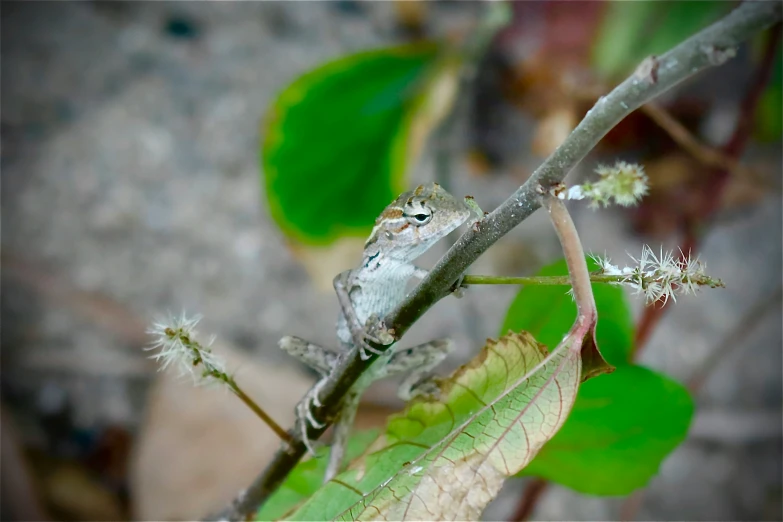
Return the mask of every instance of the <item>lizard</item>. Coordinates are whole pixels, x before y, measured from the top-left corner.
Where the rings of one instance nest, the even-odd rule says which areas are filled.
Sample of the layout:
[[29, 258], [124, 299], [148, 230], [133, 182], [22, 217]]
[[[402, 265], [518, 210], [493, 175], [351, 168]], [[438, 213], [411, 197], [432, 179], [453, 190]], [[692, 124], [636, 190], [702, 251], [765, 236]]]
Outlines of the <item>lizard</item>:
[[427, 183], [400, 195], [381, 212], [364, 246], [362, 262], [358, 267], [338, 274], [333, 282], [341, 309], [337, 319], [336, 331], [342, 349], [337, 353], [297, 337], [287, 336], [278, 341], [280, 348], [306, 363], [320, 374], [321, 378], [296, 407], [298, 423], [302, 439], [310, 452], [314, 453], [307, 436], [308, 424], [317, 428], [324, 426], [312, 416], [311, 408], [313, 404], [320, 406], [319, 393], [334, 368], [355, 348], [364, 361], [372, 353], [381, 355], [358, 379], [344, 399], [334, 430], [330, 456], [324, 480], [328, 481], [340, 470], [347, 440], [362, 393], [377, 379], [409, 373], [400, 384], [398, 395], [406, 401], [419, 394], [428, 393], [425, 378], [433, 368], [441, 362], [453, 348], [450, 339], [440, 339], [405, 349], [390, 348], [382, 353], [369, 345], [368, 341], [385, 345], [394, 342], [379, 320], [404, 300], [406, 283], [412, 276], [423, 278], [429, 272], [414, 265], [413, 261], [441, 239], [465, 222], [475, 213], [481, 218], [483, 214], [471, 197], [467, 196], [463, 202], [455, 198], [436, 183]]

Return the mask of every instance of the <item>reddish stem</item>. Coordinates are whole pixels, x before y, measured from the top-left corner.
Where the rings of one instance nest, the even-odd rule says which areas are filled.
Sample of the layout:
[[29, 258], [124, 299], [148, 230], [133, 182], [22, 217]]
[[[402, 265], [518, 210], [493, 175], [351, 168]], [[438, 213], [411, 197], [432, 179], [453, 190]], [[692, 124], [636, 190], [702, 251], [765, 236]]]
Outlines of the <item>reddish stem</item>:
[[542, 495], [549, 485], [548, 481], [538, 478], [533, 478], [526, 486], [516, 510], [511, 519], [513, 521], [525, 521], [529, 519], [532, 514], [534, 509]]

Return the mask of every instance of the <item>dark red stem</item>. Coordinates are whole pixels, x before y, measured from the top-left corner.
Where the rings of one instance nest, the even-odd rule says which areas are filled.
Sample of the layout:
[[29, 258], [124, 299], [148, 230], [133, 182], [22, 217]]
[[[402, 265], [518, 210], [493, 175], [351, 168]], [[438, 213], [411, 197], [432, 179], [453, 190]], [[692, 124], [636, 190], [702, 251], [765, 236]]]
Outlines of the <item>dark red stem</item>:
[[542, 495], [549, 485], [548, 481], [538, 478], [534, 478], [526, 486], [516, 510], [511, 519], [513, 521], [525, 521], [529, 519], [532, 514], [534, 509]]

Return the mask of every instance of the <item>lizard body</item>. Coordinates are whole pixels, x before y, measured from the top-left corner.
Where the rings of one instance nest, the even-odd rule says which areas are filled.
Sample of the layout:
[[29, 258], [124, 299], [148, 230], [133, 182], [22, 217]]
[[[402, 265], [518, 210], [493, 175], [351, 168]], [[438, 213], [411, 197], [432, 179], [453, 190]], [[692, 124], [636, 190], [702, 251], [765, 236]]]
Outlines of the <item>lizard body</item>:
[[335, 426], [333, 442], [325, 480], [329, 480], [339, 471], [346, 443], [362, 393], [376, 380], [409, 372], [401, 384], [399, 394], [404, 401], [421, 392], [420, 384], [424, 376], [445, 358], [452, 346], [449, 340], [437, 340], [407, 349], [390, 349], [380, 353], [368, 344], [368, 340], [384, 344], [391, 343], [379, 320], [404, 300], [407, 282], [412, 276], [425, 277], [428, 271], [414, 266], [412, 262], [438, 241], [466, 221], [476, 207], [472, 201], [460, 202], [438, 185], [430, 183], [400, 195], [380, 214], [364, 247], [362, 262], [357, 268], [343, 272], [335, 278], [334, 285], [341, 306], [336, 329], [342, 348], [339, 354], [299, 338], [288, 336], [281, 339], [280, 347], [305, 362], [321, 374], [322, 378], [297, 406], [297, 415], [303, 440], [309, 445], [306, 426], [322, 427], [310, 411], [311, 403], [319, 404], [318, 393], [341, 358], [357, 348], [363, 359], [370, 358], [369, 352], [382, 354], [360, 377], [344, 399], [340, 416]]

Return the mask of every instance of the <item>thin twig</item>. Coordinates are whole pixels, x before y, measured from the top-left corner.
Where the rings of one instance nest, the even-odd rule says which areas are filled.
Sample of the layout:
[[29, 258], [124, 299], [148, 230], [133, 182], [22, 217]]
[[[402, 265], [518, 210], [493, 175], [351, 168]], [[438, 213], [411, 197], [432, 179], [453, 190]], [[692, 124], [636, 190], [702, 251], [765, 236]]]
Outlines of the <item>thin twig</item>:
[[249, 408], [271, 429], [276, 433], [278, 437], [290, 446], [293, 442], [293, 438], [291, 434], [282, 429], [278, 423], [250, 397], [244, 392], [231, 376], [226, 383], [234, 394]]
[[[770, 181], [754, 170], [745, 166], [735, 158], [730, 157], [719, 148], [713, 147], [700, 140], [664, 107], [654, 101], [651, 101], [641, 106], [639, 110], [645, 114], [665, 132], [669, 135], [669, 137], [696, 160], [707, 166], [721, 168], [730, 171], [733, 175], [766, 185], [771, 185]], [[569, 95], [581, 101], [593, 101], [598, 98], [603, 91], [602, 83], [597, 83], [593, 86], [587, 87], [580, 85], [568, 85], [564, 87]]]
[[640, 110], [644, 113], [666, 132], [678, 145], [697, 160], [707, 166], [721, 168], [730, 172], [737, 177], [761, 182], [765, 180], [753, 170], [744, 166], [735, 158], [728, 155], [721, 150], [704, 144], [668, 111], [655, 102], [651, 102], [642, 106]]
[[[783, 287], [779, 286], [776, 290], [758, 301], [746, 312], [736, 325], [724, 338], [720, 345], [711, 352], [702, 364], [687, 381], [687, 386], [693, 395], [697, 394], [717, 366], [730, 353], [745, 346], [742, 341], [766, 318], [768, 313], [777, 309], [783, 297]], [[636, 516], [644, 501], [646, 489], [639, 489], [626, 498], [620, 507], [619, 520], [635, 520]]]
[[[525, 277], [503, 276], [469, 275], [462, 280], [462, 285], [536, 285], [559, 286], [571, 286], [571, 281], [570, 276], [529, 276]], [[621, 275], [608, 275], [604, 274], [590, 273], [589, 278], [590, 282], [594, 283], [611, 284], [621, 284], [627, 281], [627, 276]], [[725, 287], [724, 283], [720, 280], [710, 278], [706, 276], [692, 282], [695, 284], [714, 288]]]
[[[751, 2], [743, 4], [721, 20], [698, 33], [660, 57], [657, 62], [655, 75], [635, 73], [598, 102], [557, 150], [536, 170], [527, 182], [475, 227], [467, 231], [436, 265], [430, 273], [384, 321], [397, 340], [436, 302], [450, 293], [450, 288], [472, 263], [494, 243], [539, 208], [537, 186], [549, 186], [561, 181], [595, 146], [606, 133], [631, 112], [653, 98], [699, 72], [710, 67], [720, 65], [732, 57], [734, 48], [749, 37], [771, 25], [781, 18], [781, 4], [777, 2]], [[250, 517], [283, 481], [307, 451], [298, 434], [290, 451], [279, 451], [268, 466], [231, 507], [228, 516], [235, 519]], [[317, 419], [329, 423], [338, 413], [342, 399], [359, 377], [374, 362], [375, 356], [363, 362], [356, 349], [334, 372], [332, 377], [322, 390], [322, 407], [313, 412]], [[311, 431], [311, 436], [319, 437], [325, 428]], [[381, 351], [391, 346], [375, 346]]]
[[[501, 276], [467, 275], [462, 282], [463, 285], [537, 285], [564, 286], [571, 286], [571, 281], [569, 275], [559, 276], [529, 276], [525, 277]], [[591, 274], [591, 282], [610, 283], [619, 282], [617, 276], [603, 276]]]
[[[639, 110], [644, 113], [665, 132], [676, 143], [687, 153], [705, 166], [724, 169], [736, 177], [750, 181], [764, 187], [779, 190], [779, 186], [760, 172], [743, 164], [737, 159], [725, 153], [721, 148], [711, 146], [700, 140], [664, 107], [654, 101], [642, 105]], [[597, 83], [591, 87], [565, 85], [569, 95], [581, 101], [595, 101], [603, 91], [603, 84]]]
[[[766, 318], [768, 314], [778, 308], [783, 297], [783, 287], [779, 287], [775, 291], [756, 302], [742, 317], [737, 324], [724, 338], [723, 342], [709, 354], [701, 366], [688, 380], [687, 385], [692, 395], [696, 395], [720, 362], [733, 351], [746, 346], [742, 341], [754, 330], [758, 327], [762, 320]], [[647, 489], [640, 489], [635, 491], [625, 499], [620, 507], [620, 520], [636, 520], [636, 515], [643, 504]]]
[[[544, 206], [548, 212], [561, 244], [570, 276], [565, 276], [573, 287], [574, 298], [577, 305], [577, 319], [569, 334], [576, 331], [582, 347], [587, 347], [581, 342], [587, 334], [592, 336], [597, 319], [597, 312], [589, 274], [581, 242], [574, 224], [563, 201], [547, 193], [542, 199]], [[527, 520], [538, 501], [547, 488], [549, 483], [546, 479], [535, 478], [528, 483], [523, 495], [512, 520]]]
[[598, 315], [588, 269], [582, 245], [576, 228], [564, 202], [550, 192], [553, 187], [540, 186], [538, 192], [543, 194], [541, 200], [548, 213], [561, 245], [571, 281], [573, 299], [576, 303], [577, 313], [574, 323], [562, 342], [570, 344], [570, 350], [577, 349], [581, 360], [581, 379], [584, 380], [597, 375], [613, 371], [613, 367], [606, 362], [599, 350], [595, 340], [595, 331]]

